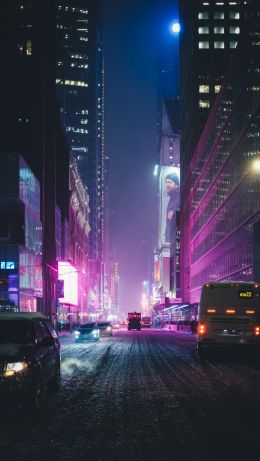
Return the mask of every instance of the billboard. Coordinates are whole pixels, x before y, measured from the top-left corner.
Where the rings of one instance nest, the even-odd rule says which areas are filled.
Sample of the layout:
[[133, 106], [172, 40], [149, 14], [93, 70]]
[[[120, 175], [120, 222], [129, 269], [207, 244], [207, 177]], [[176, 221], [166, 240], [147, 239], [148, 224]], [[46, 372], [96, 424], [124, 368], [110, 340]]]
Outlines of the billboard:
[[59, 298], [59, 302], [62, 304], [65, 304], [77, 306], [78, 304], [78, 270], [72, 265], [68, 262], [62, 261], [58, 261], [58, 280], [63, 280], [64, 284], [63, 288], [64, 290], [63, 297]]
[[179, 208], [180, 204], [180, 168], [173, 166], [161, 166], [160, 177], [160, 217], [159, 248], [164, 244], [170, 244], [170, 236], [171, 222], [175, 212]]

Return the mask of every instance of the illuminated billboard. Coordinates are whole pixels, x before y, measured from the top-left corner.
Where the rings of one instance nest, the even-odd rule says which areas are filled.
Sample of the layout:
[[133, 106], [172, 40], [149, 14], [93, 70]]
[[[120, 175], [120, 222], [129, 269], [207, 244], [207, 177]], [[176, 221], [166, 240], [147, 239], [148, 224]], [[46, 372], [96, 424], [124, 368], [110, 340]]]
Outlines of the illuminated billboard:
[[171, 222], [175, 212], [179, 208], [180, 204], [180, 168], [173, 166], [161, 166], [160, 177], [160, 239], [159, 246], [165, 244], [170, 243], [170, 236]]
[[78, 304], [78, 272], [76, 268], [68, 262], [62, 261], [58, 261], [58, 280], [64, 280], [64, 297], [58, 299], [61, 304], [65, 304], [77, 306]]

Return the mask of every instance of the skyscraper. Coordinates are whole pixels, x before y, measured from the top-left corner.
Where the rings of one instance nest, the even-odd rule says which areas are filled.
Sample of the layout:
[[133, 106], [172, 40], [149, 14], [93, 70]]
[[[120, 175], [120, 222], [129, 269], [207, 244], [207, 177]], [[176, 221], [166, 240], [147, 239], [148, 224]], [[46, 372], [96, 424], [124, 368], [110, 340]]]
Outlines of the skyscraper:
[[254, 253], [259, 251], [259, 235], [253, 240], [253, 229], [256, 223], [259, 229], [260, 216], [259, 185], [260, 172], [258, 166], [260, 151], [259, 141], [260, 125], [260, 79], [259, 72], [260, 64], [259, 23], [258, 28], [242, 34], [240, 42], [224, 80], [219, 96], [213, 106], [189, 170], [192, 187], [190, 192], [191, 200], [190, 235], [190, 299], [192, 303], [198, 302], [202, 285], [212, 280], [237, 280], [252, 281], [254, 276], [259, 277], [254, 267]]
[[180, 15], [182, 26], [180, 58], [181, 104], [181, 167], [183, 175], [193, 155], [203, 128], [215, 98], [220, 90], [224, 75], [233, 53], [237, 45], [247, 14], [251, 0], [246, 2], [241, 0], [235, 1], [224, 0], [220, 1], [210, 0], [206, 1], [200, 0], [180, 0]]
[[77, 163], [77, 167], [83, 184], [89, 196], [89, 205], [90, 209], [89, 220], [90, 225], [89, 242], [89, 272], [90, 302], [95, 308], [100, 307], [102, 282], [103, 264], [104, 230], [104, 186], [105, 176], [104, 133], [104, 73], [103, 52], [99, 1], [83, 0], [59, 0], [57, 8], [57, 66], [56, 77], [57, 91], [63, 122], [72, 153]]
[[[198, 206], [198, 211], [196, 215], [198, 230], [200, 226], [198, 215], [202, 209], [196, 198], [195, 204], [194, 185], [201, 183], [201, 175], [206, 173], [205, 167], [209, 167], [210, 152], [218, 138], [212, 127], [207, 121], [208, 116], [213, 117], [212, 108], [219, 96], [226, 72], [229, 66], [232, 56], [237, 53], [237, 46], [240, 40], [240, 36], [246, 31], [252, 20], [251, 14], [257, 2], [253, 0], [246, 1], [193, 1], [181, 0], [181, 16], [183, 23], [183, 33], [181, 45], [181, 172], [182, 179], [181, 188], [181, 276], [182, 296], [185, 301], [195, 300], [196, 296], [191, 295], [195, 281], [191, 282], [191, 267], [194, 261], [195, 255], [191, 255], [193, 246], [191, 237], [196, 235], [191, 217]], [[221, 119], [215, 121], [217, 131], [222, 125], [223, 117], [232, 112], [232, 98], [227, 98]], [[201, 186], [201, 191], [210, 187], [210, 181]], [[230, 85], [236, 84], [234, 75]], [[226, 139], [227, 133], [223, 132], [222, 137]], [[222, 195], [221, 189], [215, 193]], [[209, 272], [208, 278], [214, 273]], [[217, 110], [215, 105], [213, 110]]]
[[[69, 176], [69, 151], [60, 124], [56, 101], [55, 73], [56, 69], [55, 39], [56, 33], [56, 2], [52, 0], [40, 0], [36, 2], [29, 0], [14, 0], [5, 4], [0, 17], [1, 41], [0, 46], [2, 57], [5, 67], [0, 75], [1, 101], [1, 151], [9, 153], [14, 152], [22, 154], [34, 174], [39, 179], [41, 187], [41, 218], [43, 229], [42, 261], [43, 265], [43, 299], [42, 310], [51, 317], [55, 312], [55, 299], [54, 286], [57, 275], [56, 262], [57, 242], [56, 221], [57, 204], [63, 218], [68, 218]], [[55, 175], [58, 169], [60, 175]]]

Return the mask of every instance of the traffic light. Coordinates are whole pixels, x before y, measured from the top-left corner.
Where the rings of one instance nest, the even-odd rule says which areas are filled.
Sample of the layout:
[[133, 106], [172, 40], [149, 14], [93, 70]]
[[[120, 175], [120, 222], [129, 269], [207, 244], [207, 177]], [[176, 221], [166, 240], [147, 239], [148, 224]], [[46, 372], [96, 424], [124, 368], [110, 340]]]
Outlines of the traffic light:
[[56, 296], [57, 300], [59, 298], [64, 298], [64, 280], [57, 280], [56, 283]]

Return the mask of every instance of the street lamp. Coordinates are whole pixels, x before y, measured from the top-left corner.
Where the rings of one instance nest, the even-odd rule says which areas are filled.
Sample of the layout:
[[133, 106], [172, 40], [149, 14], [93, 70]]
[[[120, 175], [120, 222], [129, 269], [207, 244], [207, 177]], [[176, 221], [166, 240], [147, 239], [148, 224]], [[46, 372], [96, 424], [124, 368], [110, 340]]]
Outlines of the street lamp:
[[253, 171], [256, 172], [260, 172], [260, 159], [258, 158], [254, 160], [252, 164]]
[[181, 29], [180, 24], [178, 21], [173, 21], [170, 25], [170, 31], [174, 34], [179, 34]]

